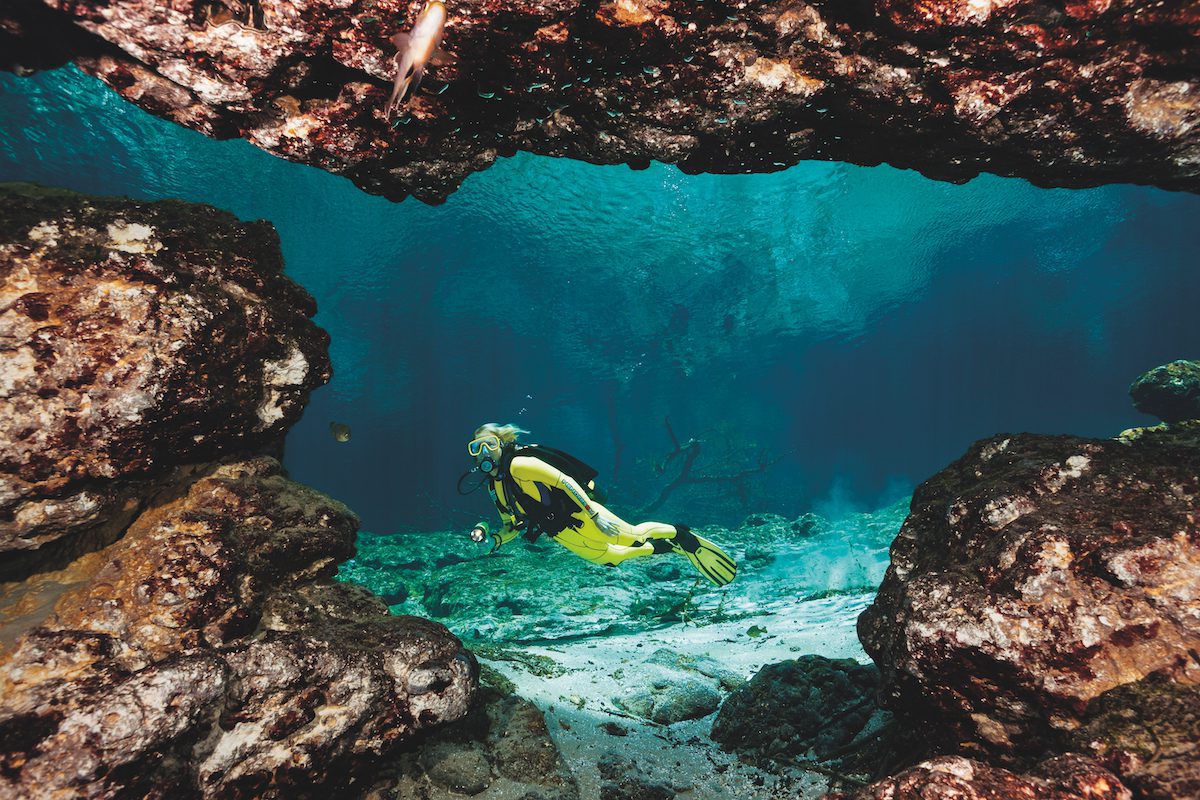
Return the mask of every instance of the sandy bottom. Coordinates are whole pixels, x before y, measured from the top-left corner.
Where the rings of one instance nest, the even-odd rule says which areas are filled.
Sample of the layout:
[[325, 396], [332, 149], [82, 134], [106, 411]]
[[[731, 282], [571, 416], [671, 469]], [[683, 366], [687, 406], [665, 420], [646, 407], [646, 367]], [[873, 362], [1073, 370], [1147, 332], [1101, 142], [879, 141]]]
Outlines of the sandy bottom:
[[[739, 616], [735, 621], [694, 625], [680, 624], [637, 634], [597, 636], [542, 647], [526, 645], [521, 650], [550, 658], [566, 672], [558, 677], [542, 677], [513, 662], [482, 660], [515, 682], [519, 694], [533, 702], [545, 713], [549, 729], [579, 783], [583, 800], [599, 800], [601, 782], [596, 762], [607, 753], [615, 753], [634, 762], [650, 781], [671, 787], [679, 797], [712, 800], [740, 798], [812, 798], [829, 789], [826, 777], [795, 769], [767, 773], [722, 750], [708, 737], [716, 715], [666, 726], [627, 716], [614, 705], [611, 699], [640, 688], [636, 668], [660, 647], [688, 655], [710, 657], [748, 680], [764, 665], [811, 654], [868, 661], [855, 634], [856, 617], [871, 601], [872, 595], [855, 595], [792, 603], [780, 602], [757, 616]], [[746, 634], [753, 625], [768, 631], [754, 638]], [[612, 676], [619, 668], [624, 673], [621, 681]]]

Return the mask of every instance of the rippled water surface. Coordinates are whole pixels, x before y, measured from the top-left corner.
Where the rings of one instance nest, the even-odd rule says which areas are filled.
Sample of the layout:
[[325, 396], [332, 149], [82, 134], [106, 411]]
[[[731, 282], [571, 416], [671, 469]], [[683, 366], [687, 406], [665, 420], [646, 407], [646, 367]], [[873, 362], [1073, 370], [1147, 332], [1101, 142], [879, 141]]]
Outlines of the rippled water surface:
[[[795, 514], [813, 507], [827, 514], [891, 501], [962, 453], [972, 440], [997, 432], [1026, 430], [1104, 435], [1151, 420], [1133, 411], [1125, 389], [1138, 372], [1167, 360], [1194, 355], [1200, 338], [1197, 197], [1123, 185], [1089, 190], [1046, 190], [986, 175], [959, 187], [897, 170], [810, 162], [771, 176], [687, 176], [664, 164], [642, 171], [530, 156], [502, 160], [438, 207], [368, 197], [342, 178], [273, 158], [241, 141], [218, 142], [149, 116], [70, 67], [26, 79], [0, 75], [0, 177], [67, 186], [89, 192], [205, 202], [277, 225], [290, 274], [318, 298], [320, 324], [330, 331], [336, 375], [289, 438], [287, 459], [294, 476], [347, 501], [376, 531], [466, 523], [487, 507], [482, 493], [463, 502], [453, 493], [469, 433], [481, 420], [516, 421], [600, 467], [621, 511], [650, 503], [667, 480], [654, 467], [670, 448], [664, 417], [680, 436], [704, 440], [696, 474], [725, 475], [766, 465], [738, 494], [731, 483], [677, 492], [660, 513], [732, 522], [751, 510]], [[338, 444], [327, 431], [331, 419], [351, 425], [352, 441]]]

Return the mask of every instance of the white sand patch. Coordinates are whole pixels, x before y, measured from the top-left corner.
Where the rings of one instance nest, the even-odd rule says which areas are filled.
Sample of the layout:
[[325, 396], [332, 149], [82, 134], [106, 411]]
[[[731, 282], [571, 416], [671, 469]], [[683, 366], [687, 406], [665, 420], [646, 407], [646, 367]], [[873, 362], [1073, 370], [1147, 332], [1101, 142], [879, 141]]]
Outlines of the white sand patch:
[[[787, 597], [761, 608], [761, 613], [731, 621], [694, 626], [678, 624], [644, 633], [588, 637], [547, 646], [521, 646], [521, 651], [549, 657], [566, 671], [561, 677], [540, 677], [510, 662], [481, 659], [516, 683], [518, 694], [536, 704], [545, 714], [551, 734], [578, 780], [583, 800], [599, 800], [600, 779], [596, 764], [606, 752], [615, 752], [635, 762], [652, 781], [672, 786], [680, 797], [702, 800], [745, 800], [770, 796], [774, 790], [801, 800], [818, 797], [829, 789], [825, 778], [798, 770], [773, 775], [741, 762], [709, 739], [715, 713], [701, 719], [663, 726], [627, 717], [611, 702], [614, 697], [643, 687], [638, 678], [640, 665], [656, 650], [663, 647], [685, 655], [713, 657], [725, 667], [749, 680], [762, 666], [811, 654], [868, 661], [858, 641], [855, 626], [858, 615], [870, 602], [874, 594], [834, 597], [802, 602]], [[616, 736], [599, 727], [608, 722], [627, 730], [626, 736]], [[755, 639], [746, 634], [753, 625], [768, 631]]]

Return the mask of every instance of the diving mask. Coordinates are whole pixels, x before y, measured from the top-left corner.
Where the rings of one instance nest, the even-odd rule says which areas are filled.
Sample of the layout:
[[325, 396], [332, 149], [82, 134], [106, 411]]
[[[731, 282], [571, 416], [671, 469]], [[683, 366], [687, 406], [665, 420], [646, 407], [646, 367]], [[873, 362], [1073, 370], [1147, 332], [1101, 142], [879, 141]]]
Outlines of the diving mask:
[[498, 437], [494, 435], [488, 434], [476, 438], [468, 444], [468, 452], [470, 456], [477, 458], [483, 453], [484, 448], [497, 454], [501, 451], [501, 443]]

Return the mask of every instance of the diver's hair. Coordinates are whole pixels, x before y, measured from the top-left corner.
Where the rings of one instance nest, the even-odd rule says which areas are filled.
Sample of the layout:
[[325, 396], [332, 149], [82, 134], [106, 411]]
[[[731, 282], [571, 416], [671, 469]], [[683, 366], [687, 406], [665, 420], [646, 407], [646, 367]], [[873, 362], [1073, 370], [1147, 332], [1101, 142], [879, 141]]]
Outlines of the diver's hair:
[[501, 425], [497, 423], [485, 423], [478, 428], [474, 433], [475, 438], [486, 435], [495, 435], [500, 440], [502, 444], [510, 444], [516, 442], [519, 435], [531, 433], [513, 424]]

